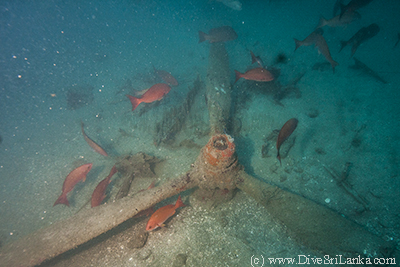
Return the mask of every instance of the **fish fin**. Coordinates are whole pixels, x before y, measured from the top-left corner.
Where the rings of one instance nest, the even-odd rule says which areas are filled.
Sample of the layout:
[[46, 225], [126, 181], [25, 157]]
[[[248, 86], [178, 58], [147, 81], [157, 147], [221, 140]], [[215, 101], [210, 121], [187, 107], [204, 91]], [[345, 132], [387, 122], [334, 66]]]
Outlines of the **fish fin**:
[[235, 76], [236, 74], [235, 83], [241, 78], [242, 78], [242, 73], [238, 72], [240, 71], [235, 70]]
[[322, 16], [321, 16], [318, 24], [316, 28], [320, 28], [325, 26], [326, 24], [327, 26], [327, 20]]
[[116, 173], [118, 172], [116, 165], [113, 165], [113, 166], [110, 172], [110, 176], [112, 176]]
[[206, 40], [206, 36], [207, 34], [201, 31], [199, 31], [199, 43], [201, 43], [205, 41]]
[[250, 52], [252, 60], [252, 64], [255, 64], [253, 63], [257, 62], [256, 56], [254, 54], [250, 49]]
[[281, 158], [278, 150], [277, 160], [278, 159], [280, 163], [280, 167], [281, 165], [282, 167]]
[[333, 71], [334, 74], [335, 72], [335, 67], [339, 65], [339, 63], [335, 61], [332, 61], [331, 64]]
[[69, 202], [67, 198], [66, 194], [61, 194], [59, 198], [57, 199], [53, 205], [53, 207], [59, 204], [63, 204], [69, 207]]
[[358, 45], [353, 45], [351, 51], [351, 56], [352, 58], [358, 48], [359, 47], [359, 43]]
[[295, 50], [293, 51], [296, 51], [301, 45], [302, 47], [302, 42], [300, 40], [293, 38], [295, 42]]
[[139, 98], [140, 97], [150, 89], [149, 88], [142, 90], [138, 91], [134, 91], [133, 93], [135, 97]]
[[175, 205], [175, 209], [180, 208], [178, 207], [183, 207], [186, 205], [182, 202], [181, 198], [180, 194]]
[[139, 98], [134, 97], [130, 95], [126, 95], [129, 99], [131, 101], [132, 107], [132, 111], [133, 111], [138, 107], [141, 102]]
[[339, 20], [342, 18], [343, 14], [347, 11], [346, 6], [347, 5], [345, 5], [341, 3], [340, 2], [340, 7], [341, 11], [339, 16]]
[[341, 45], [341, 47], [339, 51], [340, 53], [344, 47], [347, 46], [347, 41], [340, 41]]
[[155, 181], [157, 180], [154, 180], [149, 186], [147, 189], [147, 190], [151, 189], [155, 187]]

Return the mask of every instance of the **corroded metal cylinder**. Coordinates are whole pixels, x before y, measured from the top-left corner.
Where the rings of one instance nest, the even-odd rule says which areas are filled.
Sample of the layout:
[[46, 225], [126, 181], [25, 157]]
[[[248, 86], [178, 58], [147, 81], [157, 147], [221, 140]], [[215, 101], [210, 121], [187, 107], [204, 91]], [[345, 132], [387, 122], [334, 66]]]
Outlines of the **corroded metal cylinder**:
[[210, 121], [211, 135], [224, 133], [227, 127], [227, 123], [230, 118], [231, 102], [231, 88], [230, 77], [229, 58], [224, 43], [212, 43], [210, 45], [209, 64], [207, 72], [206, 87], [206, 96]]
[[240, 167], [235, 150], [234, 140], [230, 135], [223, 134], [213, 136], [202, 150], [196, 161], [195, 165], [197, 169], [199, 184], [199, 188], [212, 190], [218, 188], [231, 190], [236, 188], [237, 176], [237, 172]]

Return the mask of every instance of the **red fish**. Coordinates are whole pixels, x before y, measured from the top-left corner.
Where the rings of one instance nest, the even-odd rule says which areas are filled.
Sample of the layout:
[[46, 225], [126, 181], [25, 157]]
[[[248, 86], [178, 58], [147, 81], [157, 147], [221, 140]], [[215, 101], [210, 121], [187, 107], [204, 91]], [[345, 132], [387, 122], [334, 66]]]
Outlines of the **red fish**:
[[58, 199], [55, 202], [53, 206], [60, 204], [64, 204], [68, 206], [69, 206], [69, 203], [67, 199], [67, 194], [72, 191], [76, 184], [82, 180], [84, 182], [86, 178], [86, 176], [91, 169], [93, 164], [92, 163], [88, 163], [80, 166], [75, 169], [68, 174], [64, 181], [62, 189], [62, 193]]
[[155, 74], [165, 82], [171, 86], [177, 86], [179, 85], [177, 80], [168, 72], [163, 70], [157, 70], [153, 65], [153, 67]]
[[104, 156], [108, 156], [107, 152], [94, 141], [85, 134], [84, 129], [84, 124], [81, 120], [81, 128], [83, 136], [85, 140], [89, 145], [91, 147], [95, 150], [94, 151]]
[[251, 80], [255, 81], [264, 82], [272, 81], [274, 78], [274, 77], [269, 71], [264, 68], [253, 68], [255, 69], [248, 70], [248, 71], [244, 73], [240, 73], [239, 71], [235, 70], [236, 78], [235, 83], [241, 78], [243, 78], [247, 80]]
[[155, 212], [153, 213], [148, 222], [146, 226], [146, 231], [151, 231], [159, 227], [160, 227], [164, 226], [164, 222], [170, 217], [175, 214], [175, 210], [181, 207], [185, 206], [182, 201], [180, 195], [177, 200], [175, 205], [171, 204], [165, 206], [160, 208]]
[[111, 178], [117, 171], [117, 169], [115, 165], [114, 165], [111, 170], [108, 176], [99, 183], [96, 187], [92, 194], [91, 202], [91, 206], [92, 208], [100, 205], [104, 199], [105, 197], [105, 192], [107, 187], [110, 182]]
[[285, 123], [281, 129], [278, 135], [276, 147], [277, 149], [277, 157], [280, 162], [280, 165], [282, 165], [279, 151], [282, 144], [293, 132], [296, 128], [298, 123], [298, 121], [296, 118], [292, 118]]
[[144, 102], [145, 103], [151, 103], [155, 101], [160, 100], [172, 89], [169, 85], [162, 83], [158, 83], [149, 88], [140, 98], [135, 97], [130, 95], [126, 95], [129, 99], [131, 101], [132, 107], [132, 111], [133, 111], [138, 107], [140, 103]]
[[320, 28], [318, 28], [308, 36], [302, 41], [298, 40], [294, 38], [294, 39], [296, 46], [295, 51], [301, 46], [306, 46], [315, 45], [315, 47], [317, 47], [319, 52], [328, 60], [332, 67], [334, 73], [335, 69], [335, 68], [338, 64], [331, 56], [328, 45], [327, 45], [326, 41], [322, 35], [324, 31]]
[[209, 31], [209, 35], [201, 31], [199, 31], [199, 43], [203, 42], [207, 40], [211, 43], [224, 42], [234, 40], [238, 37], [236, 31], [235, 33], [234, 29], [229, 26], [221, 26], [223, 27], [214, 28]]

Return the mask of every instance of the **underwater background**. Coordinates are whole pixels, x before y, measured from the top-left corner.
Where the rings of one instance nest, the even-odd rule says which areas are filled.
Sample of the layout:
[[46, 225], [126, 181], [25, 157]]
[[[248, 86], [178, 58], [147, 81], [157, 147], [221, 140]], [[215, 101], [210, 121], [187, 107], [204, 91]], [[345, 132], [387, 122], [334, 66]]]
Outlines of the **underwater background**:
[[[235, 81], [234, 70], [244, 72], [252, 67], [250, 51], [261, 58], [265, 66], [279, 74], [273, 84], [266, 86], [241, 79], [232, 86], [233, 101], [232, 118], [236, 126], [225, 131], [235, 138], [240, 162], [248, 173], [257, 178], [303, 196], [340, 213], [398, 247], [400, 236], [399, 196], [400, 110], [399, 103], [400, 65], [399, 24], [400, 2], [396, 0], [374, 1], [358, 9], [360, 17], [348, 24], [335, 27], [325, 26], [323, 34], [333, 59], [338, 63], [334, 71], [323, 55], [313, 46], [296, 47], [293, 38], [302, 40], [315, 30], [321, 16], [330, 19], [340, 13], [333, 13], [336, 0], [303, 0], [241, 1], [240, 7], [229, 1], [7, 1], [1, 0], [0, 8], [0, 245], [4, 245], [59, 220], [70, 217], [86, 206], [94, 188], [108, 173], [118, 157], [142, 152], [163, 160], [152, 179], [136, 179], [132, 185], [138, 190], [147, 188], [153, 180], [160, 184], [187, 171], [209, 139], [209, 120], [204, 92], [197, 93], [183, 127], [167, 137], [160, 137], [158, 125], [170, 110], [182, 104], [197, 78], [206, 80], [210, 43], [199, 43], [199, 31], [209, 32], [213, 28], [228, 25], [236, 31], [238, 38], [225, 43], [229, 58], [232, 85]], [[189, 192], [182, 198], [188, 205], [167, 223], [167, 227], [150, 233], [143, 247], [128, 246], [123, 234], [95, 244], [51, 262], [49, 266], [250, 266], [252, 254], [268, 257], [295, 257], [299, 255], [324, 255], [295, 242], [280, 224], [244, 192], [237, 191], [231, 201], [207, 208], [189, 201]], [[154, 74], [154, 68], [170, 72], [180, 82], [162, 100], [151, 104], [141, 104], [134, 112], [126, 95], [148, 88], [162, 80]], [[52, 205], [60, 194], [65, 177], [77, 166], [90, 162], [94, 165], [85, 182], [79, 183], [68, 196], [70, 207]], [[280, 166], [272, 136], [288, 120], [295, 117], [300, 121]], [[350, 39], [356, 32], [373, 23], [379, 24], [380, 32], [360, 45], [352, 57], [350, 44], [341, 50], [341, 41]], [[85, 132], [108, 152], [108, 158], [94, 152], [82, 138], [81, 121], [85, 123]], [[111, 201], [118, 190], [118, 176], [114, 176], [105, 202]], [[346, 187], [336, 181], [346, 176]], [[365, 64], [363, 68], [356, 64], [357, 60]], [[175, 198], [162, 203], [175, 203]], [[137, 223], [147, 223], [146, 217]]]

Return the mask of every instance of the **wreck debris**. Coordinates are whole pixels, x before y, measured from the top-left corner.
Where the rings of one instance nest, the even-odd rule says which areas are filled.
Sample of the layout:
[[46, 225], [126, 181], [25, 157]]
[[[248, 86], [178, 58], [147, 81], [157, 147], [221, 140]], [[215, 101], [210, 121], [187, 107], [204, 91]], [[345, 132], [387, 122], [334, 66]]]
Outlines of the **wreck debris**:
[[186, 97], [186, 98], [180, 106], [172, 108], [171, 110], [165, 113], [162, 120], [156, 124], [154, 142], [156, 146], [163, 144], [172, 144], [175, 140], [176, 135], [181, 131], [186, 122], [187, 116], [189, 114], [197, 95], [199, 91], [203, 90], [204, 85], [199, 76], [194, 82], [193, 87], [189, 92]]
[[119, 189], [115, 197], [115, 200], [122, 198], [128, 195], [130, 191], [132, 182], [135, 177], [140, 178], [154, 178], [156, 165], [162, 161], [153, 156], [150, 156], [142, 152], [140, 152], [134, 155], [129, 155], [122, 158], [116, 165], [118, 170], [122, 176], [120, 180], [122, 181]]
[[367, 251], [373, 251], [381, 255], [380, 249], [384, 247], [391, 247], [389, 243], [361, 227], [356, 223], [343, 217], [343, 216], [336, 212], [296, 194], [293, 194], [277, 187], [263, 182], [255, 178], [250, 176], [241, 170], [239, 176], [242, 182], [238, 184], [238, 188], [250, 195], [259, 203], [263, 205], [269, 213], [286, 227], [290, 235], [298, 242], [328, 255], [335, 255], [340, 252], [345, 257], [354, 257], [365, 254], [366, 249], [370, 244], [375, 248], [369, 247]]
[[[206, 87], [206, 96], [209, 114], [211, 131], [211, 135], [224, 133], [224, 130], [228, 128], [230, 119], [231, 103], [231, 88], [230, 77], [229, 58], [224, 43], [214, 43], [210, 46], [209, 63], [207, 72]], [[225, 93], [220, 93], [221, 90], [217, 90], [214, 88], [223, 88]]]
[[[233, 140], [227, 135], [221, 134], [229, 117], [230, 99], [219, 102], [219, 109], [214, 101], [208, 101], [212, 136], [207, 147], [203, 148], [198, 158], [190, 171], [179, 177], [168, 181], [161, 185], [136, 194], [132, 197], [125, 197], [115, 202], [82, 212], [65, 220], [54, 223], [46, 227], [3, 246], [0, 251], [0, 267], [11, 266], [35, 266], [48, 259], [52, 258], [92, 239], [106, 232], [139, 213], [153, 206], [157, 203], [182, 191], [198, 186], [203, 190], [212, 190], [217, 188], [232, 189], [237, 187], [247, 193], [266, 208], [268, 212], [286, 227], [291, 235], [301, 244], [330, 255], [356, 256], [369, 254], [378, 257], [382, 255], [380, 248], [389, 245], [383, 239], [370, 233], [363, 227], [337, 213], [299, 195], [281, 189], [277, 187], [263, 182], [245, 173], [237, 162]], [[218, 54], [212, 54], [213, 50], [226, 53], [224, 46], [219, 46], [217, 50], [210, 49], [210, 65], [216, 64], [221, 59]], [[152, 251], [148, 250], [143, 258], [149, 257]], [[220, 44], [210, 44], [212, 48]], [[225, 115], [225, 111], [229, 114], [225, 117], [217, 117]], [[214, 167], [211, 163], [218, 163]], [[213, 70], [218, 70], [215, 65]], [[118, 169], [121, 174], [123, 169]]]
[[340, 187], [348, 194], [357, 202], [362, 205], [364, 209], [363, 211], [369, 210], [369, 204], [365, 197], [359, 194], [348, 181], [349, 173], [351, 169], [353, 163], [347, 162], [346, 163], [339, 177], [339, 175], [338, 175], [332, 170], [328, 168], [324, 165], [323, 166], [325, 169], [332, 177], [337, 183], [339, 187]]
[[350, 145], [349, 149], [352, 147], [357, 148], [361, 146], [362, 142], [362, 133], [366, 128], [367, 125], [365, 124], [363, 124], [356, 130], [351, 142], [351, 147]]

